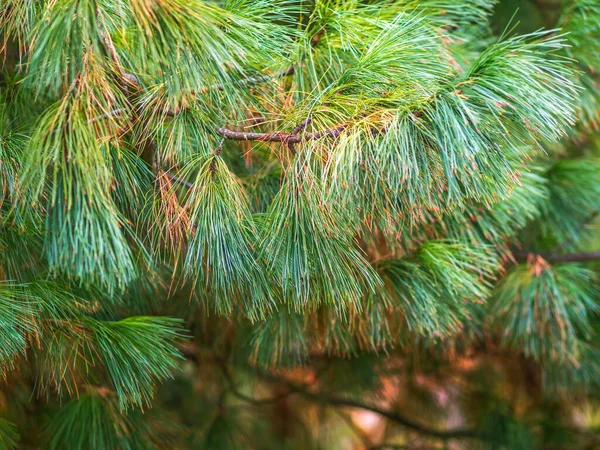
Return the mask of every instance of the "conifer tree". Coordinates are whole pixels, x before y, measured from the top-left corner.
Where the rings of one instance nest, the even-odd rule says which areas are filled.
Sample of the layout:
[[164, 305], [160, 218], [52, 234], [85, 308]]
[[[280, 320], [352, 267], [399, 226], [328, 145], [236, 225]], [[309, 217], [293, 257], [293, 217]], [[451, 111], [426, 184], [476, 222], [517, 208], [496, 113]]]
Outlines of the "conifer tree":
[[505, 27], [493, 19], [494, 1], [478, 0], [5, 0], [0, 3], [0, 356], [0, 449], [488, 449], [595, 448], [600, 445], [600, 305], [598, 296], [600, 184], [600, 78], [600, 3], [596, 0], [534, 1], [527, 8], [540, 11], [537, 32], [513, 20]]

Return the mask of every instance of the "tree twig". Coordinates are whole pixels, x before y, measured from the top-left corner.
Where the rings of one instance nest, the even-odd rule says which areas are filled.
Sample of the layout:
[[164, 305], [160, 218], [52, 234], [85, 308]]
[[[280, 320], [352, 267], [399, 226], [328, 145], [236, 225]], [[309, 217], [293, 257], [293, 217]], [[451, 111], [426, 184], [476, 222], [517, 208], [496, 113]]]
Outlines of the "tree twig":
[[[309, 116], [294, 127], [295, 128], [291, 131], [291, 135], [296, 135], [306, 128], [310, 123], [313, 119]], [[294, 143], [288, 141], [287, 143], [289, 151], [290, 151], [292, 155], [296, 155], [296, 151]]]
[[346, 398], [333, 394], [329, 394], [322, 392], [312, 392], [304, 389], [290, 382], [284, 378], [277, 377], [270, 374], [260, 373], [262, 377], [272, 381], [282, 383], [288, 388], [290, 392], [301, 396], [315, 403], [324, 403], [335, 406], [355, 408], [370, 411], [408, 428], [423, 434], [445, 440], [454, 439], [472, 439], [487, 440], [485, 436], [475, 430], [469, 429], [460, 429], [442, 430], [434, 429], [408, 418], [397, 412], [382, 408], [368, 403]]
[[595, 251], [593, 252], [582, 252], [566, 254], [543, 253], [527, 252], [514, 252], [513, 254], [517, 260], [522, 262], [527, 260], [530, 255], [534, 255], [539, 256], [548, 262], [584, 262], [600, 260], [600, 251]]
[[309, 117], [299, 123], [291, 132], [292, 135], [295, 135], [299, 133], [303, 130], [309, 125], [312, 120], [312, 119], [309, 115]]
[[373, 412], [379, 415], [420, 433], [446, 440], [449, 439], [462, 439], [466, 438], [477, 439], [482, 439], [482, 435], [473, 430], [467, 429], [461, 429], [441, 430], [430, 428], [405, 417], [397, 412], [381, 408], [377, 406], [334, 395], [329, 395], [321, 393], [315, 394], [303, 391], [298, 394], [317, 402], [324, 402], [331, 405], [355, 408], [361, 409]]
[[125, 108], [119, 108], [110, 111], [106, 113], [101, 114], [95, 117], [88, 120], [88, 124], [91, 124], [96, 122], [107, 118], [119, 116], [126, 112], [127, 112]]
[[222, 127], [216, 128], [216, 132], [225, 138], [230, 140], [245, 141], [276, 142], [289, 143], [293, 144], [325, 137], [334, 138], [340, 136], [347, 127], [347, 125], [341, 125], [336, 127], [321, 131], [302, 134], [296, 134], [280, 132], [262, 133], [253, 132], [235, 131]]
[[165, 176], [171, 180], [176, 182], [187, 187], [191, 189], [192, 188], [194, 187], [194, 184], [171, 173], [167, 171], [164, 171], [164, 176]]

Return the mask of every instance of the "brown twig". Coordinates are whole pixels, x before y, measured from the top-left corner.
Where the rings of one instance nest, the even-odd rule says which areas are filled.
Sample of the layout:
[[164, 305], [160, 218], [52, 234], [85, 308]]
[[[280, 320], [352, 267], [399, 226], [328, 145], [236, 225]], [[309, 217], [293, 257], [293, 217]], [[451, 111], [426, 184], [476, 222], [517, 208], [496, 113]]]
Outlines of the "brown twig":
[[222, 127], [216, 128], [216, 132], [225, 138], [230, 140], [245, 141], [274, 142], [291, 143], [295, 144], [300, 142], [318, 139], [325, 137], [335, 138], [340, 136], [347, 127], [347, 125], [342, 125], [336, 127], [321, 131], [311, 133], [299, 134], [286, 133], [282, 132], [261, 133], [253, 132], [236, 131]]
[[299, 123], [291, 132], [292, 135], [295, 135], [299, 133], [303, 130], [309, 125], [312, 120], [312, 119], [309, 115], [309, 117]]
[[[291, 135], [296, 135], [306, 128], [312, 120], [313, 119], [309, 116], [294, 127], [295, 128], [291, 131]], [[294, 143], [290, 142], [287, 143], [289, 150], [293, 157], [296, 153], [296, 151]]]
[[537, 254], [534, 252], [514, 252], [513, 254], [518, 261], [523, 262], [528, 260], [532, 256], [539, 256], [548, 262], [586, 262], [600, 260], [600, 251], [595, 251], [593, 252], [582, 252], [566, 254], [543, 253]]
[[290, 392], [301, 396], [310, 401], [317, 403], [323, 403], [335, 406], [355, 408], [370, 411], [408, 428], [423, 434], [445, 440], [456, 439], [472, 439], [487, 440], [488, 438], [475, 430], [469, 429], [460, 429], [442, 430], [431, 428], [406, 417], [395, 411], [390, 410], [371, 404], [323, 392], [314, 392], [306, 390], [282, 377], [275, 376], [270, 374], [261, 372], [260, 375], [267, 380], [284, 384]]
[[176, 182], [189, 188], [193, 188], [194, 184], [171, 173], [165, 170], [164, 175], [171, 180]]

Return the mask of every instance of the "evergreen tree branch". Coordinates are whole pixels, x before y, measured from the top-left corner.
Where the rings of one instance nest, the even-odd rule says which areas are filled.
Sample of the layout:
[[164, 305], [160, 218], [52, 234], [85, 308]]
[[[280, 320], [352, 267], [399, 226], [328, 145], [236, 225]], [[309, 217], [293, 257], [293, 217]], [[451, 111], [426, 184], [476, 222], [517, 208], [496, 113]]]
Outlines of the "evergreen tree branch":
[[228, 140], [245, 141], [274, 142], [282, 142], [288, 144], [294, 144], [326, 137], [333, 138], [340, 136], [343, 131], [349, 126], [345, 125], [341, 125], [336, 127], [316, 132], [302, 134], [277, 132], [265, 133], [235, 131], [222, 127], [216, 128], [217, 133]]
[[194, 184], [171, 173], [167, 171], [164, 171], [165, 176], [171, 180], [189, 188], [193, 188]]
[[[339, 126], [334, 128], [322, 131], [299, 135], [299, 134], [310, 122], [312, 118], [308, 118], [298, 124], [291, 133], [274, 132], [270, 133], [241, 132], [232, 130], [222, 127], [216, 128], [216, 132], [228, 140], [249, 141], [274, 142], [285, 142], [293, 151], [293, 144], [316, 139], [323, 137], [337, 137], [346, 129], [346, 125]], [[99, 33], [103, 41], [110, 59], [114, 62], [116, 68], [122, 79], [126, 82], [124, 88], [127, 89], [127, 83], [133, 84], [141, 90], [141, 86], [135, 75], [125, 72], [122, 67], [117, 52], [109, 35], [104, 32], [101, 25], [99, 25]], [[266, 75], [262, 77], [250, 77], [244, 80], [242, 84], [255, 84], [270, 79], [271, 76]], [[294, 64], [287, 69], [275, 76], [278, 78], [288, 76], [294, 74], [295, 70]], [[163, 113], [168, 116], [173, 116], [181, 111], [171, 108], [167, 108]], [[217, 90], [223, 90], [222, 86], [218, 85], [212, 87]], [[113, 111], [116, 115], [121, 113]], [[98, 120], [103, 117], [93, 119]], [[109, 114], [113, 114], [112, 110]]]
[[333, 394], [329, 394], [324, 392], [313, 392], [305, 389], [289, 381], [283, 377], [276, 376], [268, 373], [261, 372], [260, 375], [271, 382], [282, 383], [289, 389], [290, 393], [299, 395], [314, 403], [325, 403], [334, 406], [356, 408], [372, 412], [405, 427], [425, 435], [445, 440], [456, 439], [470, 439], [489, 440], [482, 434], [473, 429], [459, 429], [441, 430], [432, 428], [410, 419], [398, 412], [387, 409], [371, 404]]
[[[267, 133], [238, 132], [225, 128], [216, 128], [216, 132], [223, 136], [225, 139], [244, 141], [285, 142], [293, 152], [292, 144], [315, 139], [326, 136], [331, 137], [336, 137], [340, 135], [347, 126], [344, 125], [328, 130], [300, 135], [298, 133], [304, 129], [310, 123], [311, 119], [307, 118], [296, 126], [291, 133], [283, 133], [279, 132]], [[104, 32], [99, 22], [99, 34], [106, 48], [108, 55], [113, 62], [119, 74], [125, 83], [123, 87], [127, 93], [127, 84], [134, 85], [137, 89], [141, 89], [141, 85], [135, 75], [125, 72], [120, 62], [117, 52], [110, 36]], [[272, 78], [271, 76], [267, 75], [260, 77], [250, 77], [243, 80], [243, 84], [254, 84], [262, 82]], [[293, 65], [275, 76], [279, 78], [291, 75], [295, 73], [295, 66]], [[181, 111], [171, 108], [167, 108], [163, 113], [168, 116], [174, 116]], [[216, 85], [211, 88], [218, 90], [222, 90], [223, 86]], [[112, 111], [105, 116], [114, 114], [117, 115], [121, 113], [120, 111]], [[155, 150], [155, 145], [152, 141], [148, 146]], [[93, 118], [93, 121], [102, 119], [103, 117]], [[191, 187], [190, 182], [186, 186]], [[196, 94], [193, 90], [191, 93]]]
[[459, 429], [441, 430], [430, 428], [422, 424], [407, 418], [398, 412], [378, 407], [374, 405], [335, 395], [330, 395], [322, 393], [315, 394], [307, 391], [298, 390], [297, 393], [310, 400], [316, 403], [326, 403], [336, 406], [355, 408], [369, 411], [377, 414], [401, 425], [425, 435], [439, 438], [444, 440], [455, 439], [484, 439], [482, 435], [474, 430], [468, 429]]
[[312, 119], [313, 118], [309, 117], [299, 123], [292, 131], [291, 134], [294, 135], [299, 133], [304, 129], [311, 123]]
[[600, 260], [600, 251], [586, 252], [581, 252], [566, 254], [542, 253], [538, 254], [534, 252], [529, 252], [525, 251], [523, 252], [513, 252], [513, 254], [518, 261], [527, 261], [532, 256], [538, 256], [551, 263], [570, 262], [586, 262]]
[[434, 429], [405, 417], [400, 413], [371, 404], [323, 392], [313, 392], [302, 387], [295, 383], [291, 382], [282, 376], [277, 376], [267, 372], [257, 369], [257, 373], [264, 379], [272, 383], [282, 384], [287, 388], [286, 392], [270, 398], [258, 399], [240, 392], [237, 388], [234, 378], [229, 371], [225, 361], [216, 356], [214, 358], [229, 386], [232, 393], [241, 400], [259, 406], [271, 404], [291, 395], [299, 395], [314, 403], [326, 403], [333, 406], [347, 407], [361, 409], [375, 413], [405, 427], [426, 435], [446, 440], [455, 439], [475, 439], [486, 440], [485, 436], [472, 429], [458, 429], [442, 430]]
[[[121, 64], [116, 50], [111, 38], [109, 34], [105, 33], [104, 29], [100, 21], [98, 20], [99, 35], [103, 42], [110, 58], [114, 63], [117, 70], [122, 78], [130, 79], [130, 76], [126, 76]], [[98, 17], [98, 10], [96, 13]]]

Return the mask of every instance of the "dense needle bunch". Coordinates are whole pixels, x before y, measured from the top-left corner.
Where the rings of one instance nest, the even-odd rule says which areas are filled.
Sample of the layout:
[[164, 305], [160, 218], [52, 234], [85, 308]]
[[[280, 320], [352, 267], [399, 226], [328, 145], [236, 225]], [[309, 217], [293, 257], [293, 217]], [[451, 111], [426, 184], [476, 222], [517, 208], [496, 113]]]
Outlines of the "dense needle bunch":
[[[0, 418], [0, 449], [17, 447], [89, 449], [224, 448], [440, 448], [453, 439], [458, 448], [533, 448], [562, 438], [545, 433], [549, 425], [586, 444], [595, 440], [550, 406], [549, 395], [578, 394], [594, 405], [590, 392], [600, 386], [598, 326], [597, 252], [578, 252], [598, 238], [593, 225], [600, 208], [600, 155], [593, 131], [599, 125], [600, 7], [595, 0], [569, 0], [548, 28], [518, 35], [512, 25], [496, 34], [490, 22], [495, 2], [470, 0], [4, 0], [0, 6], [0, 270]], [[362, 444], [347, 436], [356, 409], [368, 410], [387, 420], [385, 433], [359, 433]], [[436, 406], [452, 402], [445, 415]]]

